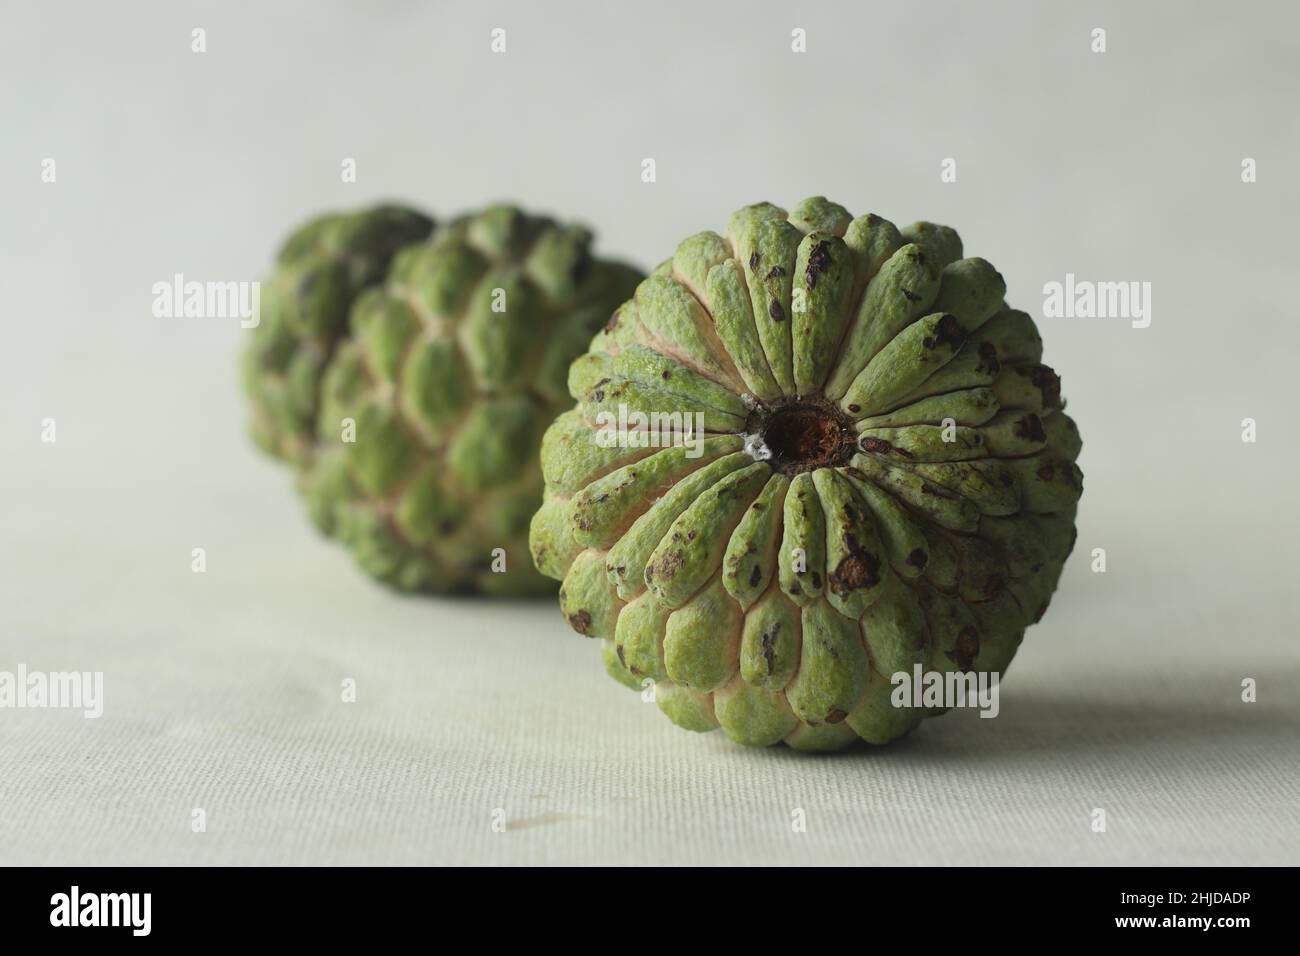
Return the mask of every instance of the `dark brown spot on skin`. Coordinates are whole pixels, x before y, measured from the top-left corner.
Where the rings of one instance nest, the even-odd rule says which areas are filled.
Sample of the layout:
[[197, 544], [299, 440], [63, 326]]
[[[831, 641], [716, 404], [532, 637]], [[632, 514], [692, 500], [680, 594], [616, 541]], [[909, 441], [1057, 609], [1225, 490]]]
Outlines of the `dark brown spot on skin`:
[[693, 530], [687, 533], [687, 540], [694, 540], [698, 534]]
[[919, 548], [914, 550], [908, 555], [907, 562], [918, 569], [924, 569], [928, 562], [928, 554]]
[[892, 454], [907, 459], [912, 459], [916, 456], [908, 450], [893, 445], [886, 440], [868, 436], [861, 439], [860, 446], [866, 452], [884, 455]]
[[975, 660], [979, 653], [980, 643], [978, 634], [973, 626], [966, 626], [958, 635], [953, 649], [945, 654], [964, 673], [968, 672], [973, 668]]
[[821, 575], [815, 571], [811, 575], [813, 584], [816, 589], [820, 589], [822, 585]]
[[591, 614], [586, 610], [580, 610], [568, 616], [568, 620], [572, 628], [580, 634], [587, 634], [592, 622]]
[[1044, 408], [1057, 408], [1060, 403], [1060, 379], [1050, 367], [1044, 365], [1040, 365], [1025, 369], [1017, 369], [1020, 375], [1029, 377], [1031, 385], [1040, 392]]
[[1036, 474], [1039, 479], [1046, 482], [1053, 480], [1054, 476], [1054, 470], [1053, 465], [1049, 464], [1041, 467], [1037, 470]]
[[793, 595], [800, 595], [803, 593], [800, 584], [796, 581], [794, 581], [789, 589], [789, 593]]
[[845, 720], [848, 715], [846, 711], [837, 708], [829, 712], [825, 719], [826, 723], [831, 724], [836, 724]]
[[612, 333], [617, 329], [621, 317], [619, 312], [615, 311], [607, 323], [604, 328], [607, 333]]
[[991, 342], [979, 342], [979, 371], [986, 372], [990, 375], [996, 375], [1002, 364], [997, 358], [997, 351]]
[[773, 321], [778, 322], [785, 322], [785, 317], [783, 309], [779, 301], [775, 299], [770, 301], [768, 312]]
[[1018, 420], [1013, 428], [1014, 432], [1019, 438], [1036, 443], [1046, 441], [1046, 436], [1041, 419], [1035, 414], [1031, 413]]
[[995, 347], [990, 343], [984, 342], [979, 345], [978, 353], [980, 357], [980, 363], [977, 370], [985, 372], [990, 375], [995, 375], [1000, 369], [1000, 364]]
[[761, 643], [762, 655], [765, 661], [768, 675], [774, 673], [775, 649], [776, 638], [780, 630], [780, 624], [776, 623], [772, 628], [761, 635]]
[[774, 265], [765, 278], [765, 280], [770, 280], [783, 277], [787, 274], [781, 265]]
[[920, 302], [921, 296], [906, 288], [902, 288], [901, 290], [906, 299], [911, 302]]
[[749, 580], [749, 584], [751, 588], [756, 587], [761, 579], [761, 569], [756, 563], [752, 569]]
[[941, 347], [950, 347], [955, 353], [965, 341], [965, 334], [954, 316], [950, 314], [945, 314], [936, 325], [931, 335], [922, 340], [922, 346], [928, 350], [934, 350]]
[[620, 663], [629, 673], [639, 677], [643, 675], [639, 668], [627, 664], [624, 658], [624, 649], [622, 645], [616, 645], [616, 652]]
[[855, 404], [850, 404], [847, 409], [852, 413], [857, 413], [861, 410], [859, 405]]
[[669, 370], [664, 370], [661, 374], [661, 378], [666, 381], [670, 379], [671, 374]]
[[755, 250], [749, 259], [748, 263], [751, 273], [756, 272], [760, 263], [759, 253]]
[[592, 392], [592, 396], [595, 402], [600, 403], [604, 398], [604, 393], [602, 389], [598, 389]]
[[654, 565], [647, 567], [645, 574], [648, 583], [653, 574], [661, 578], [671, 579], [684, 563], [684, 552], [680, 550], [670, 550], [662, 556], [660, 560]]
[[751, 506], [752, 510], [760, 511], [764, 510], [765, 505], [761, 502], [755, 501]]
[[856, 590], [874, 587], [880, 582], [880, 559], [875, 555], [860, 549], [856, 543], [846, 539], [845, 545], [851, 553], [842, 559], [829, 578], [830, 588], [833, 593], [842, 596]]
[[819, 276], [831, 266], [832, 262], [829, 252], [828, 242], [818, 242], [809, 253], [805, 276], [809, 290], [814, 289]]

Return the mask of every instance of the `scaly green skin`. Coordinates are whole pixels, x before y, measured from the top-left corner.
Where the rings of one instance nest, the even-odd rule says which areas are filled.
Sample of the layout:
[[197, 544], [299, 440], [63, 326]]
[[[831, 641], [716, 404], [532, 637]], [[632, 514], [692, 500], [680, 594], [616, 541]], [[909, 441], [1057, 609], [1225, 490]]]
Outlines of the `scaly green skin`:
[[[1002, 671], [1047, 604], [1074, 541], [1074, 517], [1082, 483], [1078, 430], [1063, 411], [1058, 377], [1041, 362], [1042, 344], [1030, 316], [1006, 307], [1003, 277], [984, 259], [962, 257], [961, 240], [951, 228], [921, 222], [901, 230], [875, 214], [858, 217], [818, 196], [788, 212], [763, 202], [732, 215], [726, 234], [696, 233], [635, 292], [571, 368], [568, 387], [579, 406], [556, 420], [541, 443], [546, 500], [531, 524], [531, 547], [539, 570], [562, 581], [561, 609], [575, 631], [602, 639], [608, 672], [631, 688], [652, 680], [660, 707], [683, 728], [723, 730], [740, 743], [828, 750], [862, 739], [877, 744], [896, 739], [936, 712], [893, 707], [891, 675], [918, 665], [937, 671]], [[700, 412], [708, 435], [697, 458], [681, 447], [601, 447], [596, 440], [597, 415], [622, 405], [640, 413]], [[811, 408], [836, 426], [827, 458], [764, 457], [753, 438], [770, 439], [783, 408]]]
[[[527, 550], [528, 522], [541, 503], [543, 486], [536, 455], [547, 424], [571, 405], [566, 380], [570, 364], [642, 276], [627, 266], [593, 259], [589, 232], [498, 205], [440, 228], [422, 241], [401, 221], [385, 233], [385, 210], [325, 219], [294, 235], [285, 250], [289, 262], [339, 259], [333, 223], [362, 221], [372, 239], [367, 251], [383, 250], [383, 268], [373, 275], [381, 256], [369, 255], [365, 276], [331, 301], [326, 349], [307, 339], [300, 350], [312, 351], [314, 374], [305, 382], [289, 428], [262, 430], [274, 439], [262, 444], [300, 464], [299, 483], [312, 518], [323, 531], [344, 541], [365, 571], [400, 590], [523, 595], [553, 591], [555, 585], [536, 571]], [[255, 409], [269, 390], [264, 376], [255, 392]], [[345, 307], [346, 324], [340, 329], [333, 312]]]
[[349, 310], [362, 291], [382, 281], [393, 255], [404, 245], [426, 238], [433, 229], [433, 221], [417, 211], [394, 206], [377, 206], [353, 213], [322, 215], [298, 228], [283, 244], [274, 274], [261, 284], [260, 320], [243, 357], [244, 386], [252, 407], [251, 435], [259, 446], [270, 455], [301, 466], [311, 459], [321, 379], [339, 341], [347, 335]]

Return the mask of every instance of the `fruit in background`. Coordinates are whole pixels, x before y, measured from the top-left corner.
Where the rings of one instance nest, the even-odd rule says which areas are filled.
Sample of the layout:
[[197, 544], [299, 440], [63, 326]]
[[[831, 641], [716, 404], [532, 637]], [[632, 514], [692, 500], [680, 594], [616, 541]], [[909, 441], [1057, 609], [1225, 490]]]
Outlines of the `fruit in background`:
[[[346, 543], [366, 572], [402, 590], [528, 595], [554, 587], [533, 569], [527, 550], [527, 523], [541, 500], [542, 481], [536, 457], [541, 435], [555, 415], [572, 405], [565, 386], [566, 368], [642, 276], [636, 269], [592, 257], [590, 232], [496, 205], [434, 230], [427, 240], [411, 234], [411, 220], [380, 209], [341, 219], [366, 222], [365, 269], [352, 264], [326, 312], [332, 317], [341, 298], [349, 300], [346, 327], [320, 322], [329, 332], [295, 337], [299, 357], [280, 360], [285, 347], [255, 340], [250, 361], [255, 408], [264, 407], [269, 376], [258, 372], [305, 365], [310, 371], [283, 375], [294, 416], [261, 416], [284, 427], [262, 427], [272, 449], [293, 448], [310, 514], [321, 529]], [[288, 315], [315, 315], [316, 285], [297, 280]], [[300, 231], [285, 250], [320, 243], [302, 240]], [[298, 429], [307, 411], [311, 430]]]
[[[1079, 434], [1062, 407], [1059, 377], [1041, 362], [1041, 341], [1030, 317], [1005, 305], [1003, 277], [983, 258], [963, 258], [960, 238], [948, 227], [921, 222], [901, 230], [875, 214], [854, 218], [841, 206], [816, 196], [788, 212], [765, 202], [733, 214], [725, 234], [698, 232], [647, 278], [569, 370], [569, 388], [578, 405], [555, 421], [541, 445], [547, 496], [530, 529], [533, 558], [544, 573], [561, 580], [561, 609], [574, 630], [602, 639], [607, 670], [631, 688], [653, 680], [658, 704], [678, 725], [695, 730], [721, 729], [740, 743], [834, 750], [858, 739], [884, 744], [940, 710], [891, 706], [892, 674], [922, 669], [941, 672], [1002, 671], [1046, 607], [1074, 541], [1074, 517], [1082, 483]], [[652, 427], [657, 422], [703, 423], [699, 443], [675, 441]], [[651, 427], [615, 436], [614, 423], [631, 420]]]

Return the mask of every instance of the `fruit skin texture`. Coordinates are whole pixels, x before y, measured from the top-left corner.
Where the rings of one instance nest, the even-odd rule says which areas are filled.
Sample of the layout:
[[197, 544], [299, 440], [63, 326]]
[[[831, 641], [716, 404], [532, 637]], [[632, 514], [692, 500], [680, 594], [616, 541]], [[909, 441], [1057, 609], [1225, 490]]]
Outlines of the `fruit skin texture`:
[[252, 408], [251, 434], [257, 444], [270, 455], [300, 466], [309, 460], [314, 446], [321, 379], [338, 342], [348, 334], [349, 308], [363, 290], [381, 282], [395, 253], [403, 246], [428, 237], [435, 223], [418, 211], [388, 204], [345, 214], [334, 213], [316, 217], [295, 230], [283, 244], [272, 276], [261, 284], [260, 321], [243, 356], [244, 387]]
[[[628, 266], [593, 258], [589, 232], [500, 205], [434, 229], [427, 218], [386, 207], [318, 220], [291, 236], [269, 286], [284, 293], [256, 331], [245, 369], [254, 408], [254, 435], [265, 449], [298, 465], [298, 483], [315, 524], [347, 545], [366, 572], [400, 590], [528, 595], [553, 590], [554, 584], [536, 572], [527, 551], [528, 522], [543, 498], [537, 448], [547, 423], [572, 404], [566, 389], [567, 366], [643, 276]], [[329, 276], [329, 296], [322, 299], [316, 275]]]
[[[1042, 344], [1030, 316], [1007, 307], [1003, 277], [982, 258], [964, 258], [956, 231], [924, 221], [900, 230], [875, 214], [854, 218], [840, 205], [815, 196], [788, 212], [765, 202], [737, 211], [723, 234], [692, 235], [636, 291], [570, 368], [569, 387], [578, 405], [551, 425], [541, 445], [546, 501], [531, 523], [530, 544], [537, 568], [561, 581], [561, 611], [576, 631], [602, 640], [608, 673], [632, 689], [653, 681], [656, 702], [678, 725], [694, 730], [722, 729], [740, 743], [822, 750], [894, 740], [942, 709], [893, 707], [891, 676], [898, 672], [1003, 672], [1029, 626], [1042, 616], [1075, 539], [1074, 519], [1082, 485], [1079, 431], [1063, 410], [1058, 376], [1041, 362]], [[618, 443], [597, 438], [621, 407], [624, 413], [702, 415], [705, 434], [694, 458], [688, 446], [640, 433]]]

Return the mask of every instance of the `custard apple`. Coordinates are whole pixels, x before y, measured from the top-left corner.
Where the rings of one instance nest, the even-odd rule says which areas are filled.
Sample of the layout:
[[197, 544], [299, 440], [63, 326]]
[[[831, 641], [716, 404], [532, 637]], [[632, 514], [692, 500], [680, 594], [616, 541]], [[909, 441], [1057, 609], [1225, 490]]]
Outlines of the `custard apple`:
[[531, 524], [531, 552], [540, 571], [561, 581], [560, 608], [575, 631], [602, 639], [607, 671], [630, 688], [648, 687], [671, 720], [691, 730], [721, 729], [742, 744], [834, 750], [858, 739], [885, 744], [942, 708], [892, 705], [895, 673], [1005, 671], [1028, 626], [1041, 618], [1072, 546], [1081, 481], [1079, 431], [1063, 410], [1058, 376], [1041, 361], [1042, 343], [1031, 317], [1006, 305], [1004, 278], [983, 258], [967, 258], [953, 229], [923, 222], [902, 229], [874, 214], [855, 218], [841, 206], [817, 196], [789, 211], [762, 202], [734, 213], [725, 232], [692, 235], [642, 283], [569, 369], [568, 388], [579, 405], [558, 418], [542, 440], [545, 501]]
[[267, 323], [255, 335], [248, 377], [264, 445], [296, 461], [310, 516], [322, 530], [347, 544], [365, 571], [402, 590], [522, 595], [555, 588], [533, 568], [527, 549], [528, 521], [543, 499], [538, 449], [545, 426], [572, 403], [566, 388], [566, 368], [644, 275], [628, 266], [593, 258], [589, 232], [502, 205], [431, 230], [427, 218], [386, 208], [321, 220], [291, 237], [271, 286], [290, 289], [284, 319]]

